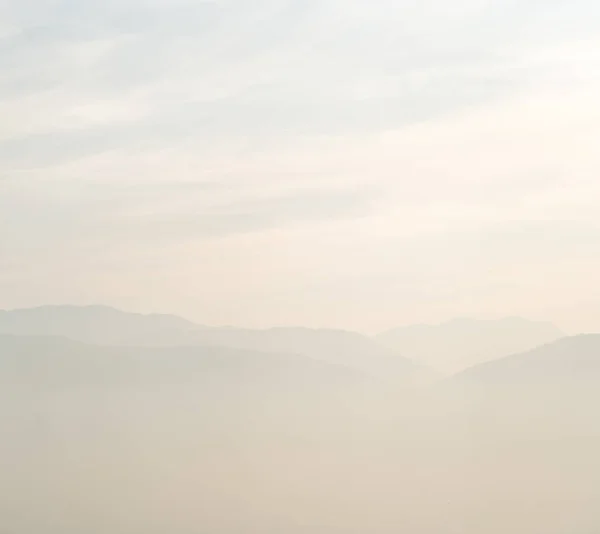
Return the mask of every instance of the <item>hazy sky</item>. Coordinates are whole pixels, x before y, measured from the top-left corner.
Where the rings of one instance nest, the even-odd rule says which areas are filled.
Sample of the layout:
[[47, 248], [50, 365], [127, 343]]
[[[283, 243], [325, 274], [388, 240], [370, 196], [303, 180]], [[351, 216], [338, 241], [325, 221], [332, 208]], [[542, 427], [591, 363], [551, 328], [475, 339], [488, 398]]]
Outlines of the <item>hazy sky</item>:
[[405, 323], [442, 320], [459, 315], [482, 317], [517, 315], [552, 320], [572, 331], [600, 329], [600, 2], [594, 0], [137, 0], [5, 0], [0, 3], [0, 309], [54, 303], [105, 303], [132, 310], [175, 312], [209, 324], [333, 326], [373, 331]]

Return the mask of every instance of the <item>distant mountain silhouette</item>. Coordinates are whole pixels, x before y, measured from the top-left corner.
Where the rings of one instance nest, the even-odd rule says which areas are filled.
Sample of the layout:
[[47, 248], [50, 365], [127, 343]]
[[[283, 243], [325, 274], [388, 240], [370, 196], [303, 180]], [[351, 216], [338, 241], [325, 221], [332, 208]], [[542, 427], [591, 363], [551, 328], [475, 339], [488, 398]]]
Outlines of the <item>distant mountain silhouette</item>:
[[186, 333], [200, 329], [200, 326], [177, 316], [153, 314], [145, 315], [125, 312], [106, 306], [43, 306], [43, 307], [6, 311], [0, 310], [0, 333], [20, 335], [35, 335], [62, 336], [91, 343], [110, 345], [150, 345], [150, 346], [179, 344], [186, 341]]
[[264, 330], [225, 328], [216, 329], [206, 329], [196, 334], [203, 344], [233, 347], [268, 352], [294, 352], [332, 363], [347, 365], [382, 378], [388, 378], [394, 376], [406, 376], [417, 371], [419, 367], [411, 361], [398, 355], [395, 351], [385, 348], [366, 336], [353, 332], [338, 330], [299, 328], [276, 328]]
[[496, 320], [457, 319], [437, 325], [415, 325], [394, 329], [380, 334], [375, 338], [382, 344], [432, 368], [447, 373], [454, 373], [480, 363], [500, 358], [514, 353], [526, 351], [543, 344], [554, 341], [564, 336], [558, 328], [548, 322], [537, 322], [515, 317]]
[[205, 327], [175, 316], [165, 315], [144, 315], [123, 312], [112, 308], [100, 306], [83, 307], [67, 306], [48, 306], [44, 307], [0, 312], [0, 333], [34, 336], [59, 336], [88, 343], [101, 345], [163, 347], [188, 346], [216, 346], [260, 352], [298, 354], [325, 362], [349, 366], [378, 377], [396, 380], [411, 380], [414, 375], [426, 373], [422, 367], [401, 356], [370, 338], [354, 332], [335, 330], [300, 328], [277, 328], [262, 330]]

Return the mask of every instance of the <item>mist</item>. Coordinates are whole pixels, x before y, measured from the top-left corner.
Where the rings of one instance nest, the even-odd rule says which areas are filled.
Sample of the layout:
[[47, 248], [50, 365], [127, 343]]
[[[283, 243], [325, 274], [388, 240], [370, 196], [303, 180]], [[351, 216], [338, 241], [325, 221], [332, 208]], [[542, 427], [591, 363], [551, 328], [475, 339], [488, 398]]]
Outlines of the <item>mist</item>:
[[[356, 355], [343, 365], [334, 341], [351, 333], [300, 329], [287, 338], [297, 353], [241, 348], [239, 331], [217, 329], [221, 345], [190, 344], [190, 332], [210, 334], [212, 329], [169, 317], [129, 314], [105, 308], [53, 307], [5, 312], [0, 317], [3, 440], [0, 446], [3, 478], [0, 502], [4, 528], [19, 532], [159, 532], [169, 529], [179, 532], [359, 532], [367, 529], [385, 533], [408, 529], [415, 532], [550, 532], [593, 531], [598, 525], [597, 503], [600, 474], [595, 457], [600, 440], [600, 425], [597, 415], [600, 336], [565, 337], [532, 350], [484, 362], [452, 376], [432, 371], [423, 382], [423, 366], [396, 353], [394, 367], [374, 349], [362, 357], [371, 363], [368, 367]], [[138, 337], [145, 323], [149, 332], [147, 346], [101, 344], [89, 344], [75, 339], [105, 332], [125, 332], [119, 321]], [[247, 343], [269, 343], [272, 331], [254, 331]], [[310, 342], [314, 335], [329, 342], [329, 351]], [[158, 342], [151, 335], [162, 324], [162, 336]], [[64, 337], [47, 332], [51, 326]], [[70, 322], [72, 339], [65, 338]]]
[[0, 9], [0, 534], [209, 534], [597, 534], [600, 530], [600, 392], [600, 295], [597, 289], [600, 269], [600, 106], [600, 3], [589, 0], [377, 0], [56, 0], [3, 0]]

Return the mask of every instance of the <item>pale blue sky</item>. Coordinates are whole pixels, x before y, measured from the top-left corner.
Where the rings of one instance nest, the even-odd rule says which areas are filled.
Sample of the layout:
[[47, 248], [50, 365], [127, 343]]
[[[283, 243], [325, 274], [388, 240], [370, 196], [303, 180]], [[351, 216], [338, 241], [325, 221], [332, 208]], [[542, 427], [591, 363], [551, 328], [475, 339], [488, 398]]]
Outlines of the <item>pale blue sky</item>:
[[56, 303], [106, 303], [134, 310], [175, 312], [209, 324], [334, 326], [373, 331], [404, 323], [441, 320], [458, 315], [482, 317], [517, 315], [553, 320], [569, 330], [597, 330], [600, 323], [600, 179], [600, 104], [600, 4], [591, 0], [431, 0], [280, 0], [11, 1], [0, 3], [0, 308]]

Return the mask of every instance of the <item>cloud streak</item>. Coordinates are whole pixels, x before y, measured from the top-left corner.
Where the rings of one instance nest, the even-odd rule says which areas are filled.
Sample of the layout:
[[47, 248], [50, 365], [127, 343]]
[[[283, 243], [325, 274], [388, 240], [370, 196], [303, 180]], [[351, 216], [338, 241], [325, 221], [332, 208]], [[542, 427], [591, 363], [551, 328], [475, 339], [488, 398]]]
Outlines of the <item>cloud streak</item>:
[[[482, 288], [513, 286], [523, 292], [521, 305], [539, 314], [526, 295], [532, 272], [553, 259], [565, 268], [564, 279], [554, 272], [554, 282], [582, 296], [587, 278], [583, 262], [600, 267], [600, 253], [589, 243], [600, 222], [595, 210], [600, 194], [595, 182], [600, 166], [596, 148], [600, 127], [596, 101], [600, 83], [600, 36], [592, 21], [599, 8], [592, 0], [470, 0], [434, 2], [343, 0], [107, 1], [75, 0], [55, 2], [5, 2], [0, 8], [0, 196], [4, 257], [0, 267], [0, 289], [7, 297], [3, 307], [54, 300], [100, 300], [148, 308], [154, 301], [207, 322], [241, 323], [281, 316], [278, 295], [288, 295], [286, 321], [326, 324], [339, 315], [338, 326], [383, 328], [414, 313], [422, 320], [473, 311], [514, 313], [520, 302], [516, 288], [511, 302], [488, 296]], [[234, 291], [261, 304], [237, 316]], [[322, 315], [305, 317], [305, 295], [312, 295]], [[184, 295], [183, 287], [210, 296], [204, 306]], [[144, 295], [142, 280], [156, 289], [155, 299]], [[471, 301], [446, 298], [461, 293], [475, 295]], [[523, 271], [521, 283], [508, 280], [517, 268]], [[156, 276], [172, 281], [160, 287], [148, 280]], [[69, 271], [72, 289], [57, 279]], [[247, 265], [253, 280], [240, 273], [240, 265]], [[399, 289], [389, 292], [377, 279]], [[565, 282], [578, 272], [578, 282]]]

